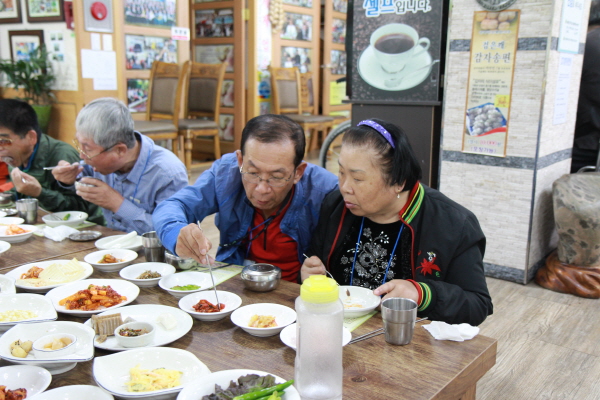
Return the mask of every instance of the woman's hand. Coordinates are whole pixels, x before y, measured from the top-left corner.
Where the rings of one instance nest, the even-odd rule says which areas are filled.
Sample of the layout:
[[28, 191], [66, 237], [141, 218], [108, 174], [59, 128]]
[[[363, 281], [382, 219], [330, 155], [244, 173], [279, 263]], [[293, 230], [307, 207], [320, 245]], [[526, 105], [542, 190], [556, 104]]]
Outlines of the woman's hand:
[[316, 256], [313, 256], [306, 259], [305, 260], [301, 268], [301, 281], [303, 281], [311, 275], [324, 275], [326, 270], [324, 265], [320, 259]]
[[384, 284], [377, 288], [373, 291], [375, 295], [379, 296], [385, 294], [382, 300], [389, 298], [395, 297], [406, 298], [411, 299], [418, 303], [419, 294], [413, 283], [405, 280], [396, 279], [388, 282]]

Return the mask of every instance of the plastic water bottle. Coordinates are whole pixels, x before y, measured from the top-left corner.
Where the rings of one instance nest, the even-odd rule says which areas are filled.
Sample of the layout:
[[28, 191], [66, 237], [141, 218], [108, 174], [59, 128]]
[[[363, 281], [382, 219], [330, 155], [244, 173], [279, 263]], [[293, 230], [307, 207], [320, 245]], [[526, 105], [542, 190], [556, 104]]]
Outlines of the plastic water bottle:
[[302, 400], [333, 400], [342, 399], [343, 373], [342, 363], [343, 305], [339, 297], [339, 289], [334, 280], [322, 275], [312, 275], [301, 285], [301, 294], [297, 299], [295, 305], [297, 316], [297, 346], [295, 362], [295, 380], [294, 385], [299, 392]]

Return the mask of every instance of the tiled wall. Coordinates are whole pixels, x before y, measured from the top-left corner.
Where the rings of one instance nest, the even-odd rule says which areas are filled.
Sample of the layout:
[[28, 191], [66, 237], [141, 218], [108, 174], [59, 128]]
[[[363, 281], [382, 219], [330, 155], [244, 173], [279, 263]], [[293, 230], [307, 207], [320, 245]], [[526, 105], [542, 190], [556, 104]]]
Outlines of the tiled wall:
[[[567, 123], [553, 125], [555, 90], [560, 54], [556, 50], [563, 2], [548, 0], [518, 0], [509, 8], [521, 10], [518, 47], [513, 82], [508, 137], [507, 156], [503, 158], [461, 153], [467, 91], [473, 12], [484, 10], [474, 0], [455, 0], [450, 11], [449, 30], [449, 50], [447, 59], [440, 171], [440, 190], [476, 214], [487, 237], [487, 248], [484, 261], [487, 275], [523, 283], [528, 282], [546, 255], [556, 247], [551, 197], [552, 183], [569, 170], [583, 49], [574, 58], [572, 69]], [[586, 29], [582, 28], [581, 43], [585, 41]], [[584, 24], [588, 17], [586, 12], [583, 18]], [[589, 0], [584, 8], [589, 9]]]

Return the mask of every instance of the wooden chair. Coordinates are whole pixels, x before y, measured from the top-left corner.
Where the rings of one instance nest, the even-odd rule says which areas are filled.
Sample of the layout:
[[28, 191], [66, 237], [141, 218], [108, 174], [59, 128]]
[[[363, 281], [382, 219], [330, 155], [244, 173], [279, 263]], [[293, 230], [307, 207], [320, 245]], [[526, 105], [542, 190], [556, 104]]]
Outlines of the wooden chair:
[[[286, 68], [270, 67], [273, 98], [273, 103], [274, 113], [288, 116], [302, 127], [307, 138], [306, 153], [311, 147], [313, 134], [311, 132], [324, 132], [324, 137], [333, 125], [334, 118], [329, 116], [316, 115], [312, 114], [307, 115], [303, 114], [304, 110], [302, 106], [302, 95], [300, 73], [298, 68]], [[314, 106], [312, 112], [315, 113]]]
[[180, 67], [176, 64], [155, 61], [152, 66], [148, 94], [146, 120], [142, 121], [134, 121], [134, 129], [154, 140], [172, 140], [173, 152], [177, 154], [180, 159], [183, 160], [183, 140], [179, 135], [179, 131], [178, 127], [181, 98], [182, 84], [182, 79], [180, 79]]
[[221, 89], [227, 64], [205, 64], [189, 61], [184, 64], [184, 94], [184, 119], [179, 119], [179, 132], [184, 141], [184, 149], [185, 155], [184, 162], [189, 174], [193, 167], [192, 158], [193, 140], [198, 138], [213, 137], [215, 160], [221, 157], [219, 130], [219, 119], [221, 99]]

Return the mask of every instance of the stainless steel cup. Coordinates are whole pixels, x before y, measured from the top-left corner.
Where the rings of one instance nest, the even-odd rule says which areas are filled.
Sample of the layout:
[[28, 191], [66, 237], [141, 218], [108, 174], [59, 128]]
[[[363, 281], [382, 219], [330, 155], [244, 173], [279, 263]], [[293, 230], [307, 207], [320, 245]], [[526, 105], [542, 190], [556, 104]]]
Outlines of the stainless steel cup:
[[145, 232], [147, 233], [142, 234], [142, 242], [144, 250], [146, 261], [151, 262], [165, 262], [164, 252], [165, 254], [165, 249], [162, 244], [155, 231]]
[[37, 221], [38, 199], [21, 199], [16, 201], [16, 207], [19, 218], [23, 218], [26, 224], [35, 224]]
[[409, 344], [412, 339], [417, 312], [417, 303], [411, 299], [401, 298], [390, 298], [383, 301], [381, 306], [381, 310], [384, 327], [386, 342], [396, 345], [404, 345]]

